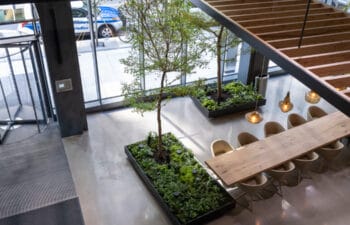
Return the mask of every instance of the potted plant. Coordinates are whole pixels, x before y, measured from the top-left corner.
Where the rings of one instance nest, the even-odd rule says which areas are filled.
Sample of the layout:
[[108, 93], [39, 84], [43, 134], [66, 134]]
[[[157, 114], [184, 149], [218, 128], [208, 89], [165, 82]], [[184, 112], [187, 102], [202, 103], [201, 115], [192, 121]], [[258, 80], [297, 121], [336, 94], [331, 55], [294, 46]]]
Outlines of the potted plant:
[[216, 100], [216, 96], [217, 92], [214, 86], [206, 85], [200, 85], [196, 84], [196, 88], [193, 92], [192, 99], [199, 110], [206, 116], [210, 118], [214, 118], [225, 115], [229, 114], [243, 111], [255, 108], [257, 104], [258, 105], [262, 105], [266, 103], [266, 101], [263, 96], [257, 93], [254, 89], [252, 85], [245, 85], [240, 82], [231, 82], [223, 85], [223, 99], [220, 103]]
[[[233, 199], [214, 181], [208, 176], [204, 170], [193, 157], [192, 153], [186, 149], [170, 134], [163, 135], [161, 115], [161, 111], [165, 94], [178, 96], [187, 95], [191, 89], [183, 88], [171, 88], [167, 77], [170, 72], [189, 72], [196, 66], [203, 64], [200, 57], [203, 50], [196, 40], [199, 30], [192, 21], [192, 15], [190, 11], [190, 5], [187, 1], [179, 0], [128, 0], [123, 9], [124, 14], [130, 19], [137, 20], [129, 23], [136, 26], [130, 26], [131, 44], [131, 56], [121, 61], [126, 65], [127, 71], [133, 75], [135, 79], [131, 84], [125, 84], [123, 90], [127, 104], [131, 105], [139, 113], [156, 109], [158, 130], [156, 134], [151, 134], [143, 141], [126, 146], [125, 150], [130, 161], [148, 188], [149, 188], [169, 217], [176, 224], [197, 224], [201, 219], [210, 217], [220, 212], [223, 208], [232, 207], [234, 203]], [[158, 73], [160, 83], [158, 88], [150, 92], [144, 90], [142, 80], [147, 73]], [[210, 198], [198, 195], [196, 185], [210, 184], [206, 193]], [[181, 210], [180, 203], [174, 203], [176, 199], [183, 199], [181, 204], [192, 206], [187, 208], [186, 217]], [[199, 210], [193, 204], [203, 201]], [[187, 55], [182, 54], [186, 44]], [[192, 195], [181, 198], [187, 192]], [[140, 51], [143, 57], [138, 56]]]
[[176, 138], [175, 136], [169, 133], [163, 135], [163, 143], [165, 148], [169, 149], [170, 161], [165, 164], [161, 164], [155, 161], [153, 154], [157, 144], [157, 134], [151, 132], [145, 140], [126, 146], [125, 151], [132, 165], [149, 190], [157, 200], [173, 224], [180, 225], [188, 225], [201, 224], [209, 221], [209, 220], [219, 216], [228, 210], [234, 207], [235, 203], [231, 196], [214, 180], [194, 157], [191, 151], [183, 146]]
[[[208, 117], [216, 117], [253, 108], [255, 107], [255, 102], [258, 101], [258, 105], [263, 105], [265, 102], [261, 95], [257, 94], [250, 84], [248, 86], [238, 82], [232, 82], [223, 86], [222, 76], [223, 68], [222, 69], [223, 61], [222, 57], [228, 50], [228, 49], [237, 47], [241, 40], [233, 36], [224, 26], [220, 25], [215, 21], [203, 14], [198, 14], [200, 15], [195, 22], [204, 32], [212, 34], [215, 39], [209, 39], [209, 41], [214, 41], [209, 46], [208, 50], [214, 54], [216, 58], [217, 67], [216, 82], [216, 88], [211, 85], [207, 86], [202, 83], [202, 88], [199, 88], [192, 97], [192, 99], [201, 112]], [[201, 35], [202, 37], [206, 37], [206, 35]], [[208, 39], [203, 41], [208, 41]], [[225, 60], [226, 62], [230, 60]]]

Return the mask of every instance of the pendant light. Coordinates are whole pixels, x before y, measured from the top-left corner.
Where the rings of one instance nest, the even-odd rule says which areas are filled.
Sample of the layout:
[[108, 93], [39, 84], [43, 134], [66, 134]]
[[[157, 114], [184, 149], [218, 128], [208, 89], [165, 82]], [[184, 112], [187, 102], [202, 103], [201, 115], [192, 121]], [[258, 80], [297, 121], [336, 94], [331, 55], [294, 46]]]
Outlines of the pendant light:
[[[302, 44], [302, 40], [304, 35], [304, 31], [306, 26], [307, 19], [310, 9], [311, 0], [308, 0], [307, 4], [306, 11], [304, 18], [303, 24], [300, 36], [298, 46], [298, 48], [300, 48]], [[320, 97], [315, 91], [311, 90], [305, 94], [305, 100], [310, 103], [314, 104], [319, 102], [320, 101]]]
[[291, 101], [290, 100], [290, 92], [288, 91], [285, 97], [282, 101], [279, 102], [279, 108], [280, 108], [282, 112], [288, 112], [293, 109], [293, 105]]
[[336, 87], [337, 92], [338, 91], [342, 91], [347, 89], [347, 87], [343, 86], [339, 86], [341, 87]]
[[319, 102], [320, 101], [320, 97], [315, 91], [311, 90], [305, 94], [305, 100], [310, 103], [313, 104], [315, 104]]
[[[263, 119], [262, 115], [257, 111], [258, 106], [258, 102], [259, 98], [257, 97], [254, 111], [247, 113], [246, 113], [245, 117], [247, 121], [253, 124], [256, 124], [262, 121]], [[262, 69], [261, 74], [260, 72], [259, 78], [261, 78], [263, 73], [265, 60], [265, 55], [263, 58]]]
[[290, 81], [288, 91], [286, 95], [283, 100], [282, 99], [279, 103], [279, 107], [281, 111], [285, 113], [291, 111], [293, 108], [293, 103], [291, 101], [290, 96], [290, 92], [293, 80], [292, 76], [291, 78], [290, 76]]
[[257, 111], [255, 110], [251, 112], [250, 112], [245, 115], [247, 121], [253, 124], [256, 124], [262, 121], [263, 119], [262, 115]]

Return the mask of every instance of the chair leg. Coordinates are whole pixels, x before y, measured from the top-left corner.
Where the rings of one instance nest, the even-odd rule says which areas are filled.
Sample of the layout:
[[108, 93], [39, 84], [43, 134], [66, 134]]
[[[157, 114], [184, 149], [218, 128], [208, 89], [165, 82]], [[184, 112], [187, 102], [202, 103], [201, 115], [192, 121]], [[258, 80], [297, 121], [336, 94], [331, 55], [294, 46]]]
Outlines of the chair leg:
[[278, 181], [278, 186], [277, 188], [276, 186], [277, 190], [276, 194], [280, 196], [282, 199], [283, 197], [282, 186], [282, 182], [280, 181]]
[[243, 208], [247, 209], [248, 211], [253, 212], [252, 207], [252, 206], [249, 201], [245, 198], [247, 200], [248, 206], [244, 206], [246, 205], [240, 203], [239, 200], [240, 199], [243, 197], [244, 197], [248, 194], [245, 192], [242, 193], [242, 194], [237, 197], [234, 198], [236, 202], [236, 204]]
[[252, 197], [256, 196], [256, 198], [252, 198], [252, 201], [257, 201], [266, 199], [273, 196], [274, 194], [278, 192], [278, 190], [276, 186], [272, 184], [271, 186], [272, 188], [273, 186], [274, 190], [269, 189], [268, 187], [265, 187], [251, 194]]
[[299, 171], [298, 169], [298, 183], [299, 183], [304, 179], [311, 179], [313, 178], [309, 175], [308, 170], [304, 169], [300, 169]]
[[278, 180], [274, 180], [276, 179], [272, 180], [277, 182], [277, 186], [276, 184], [273, 183], [275, 182], [271, 182], [273, 186], [277, 191], [275, 193], [281, 197], [282, 198], [283, 198], [282, 189], [282, 183]]
[[347, 137], [347, 146], [350, 146], [350, 137]]
[[298, 182], [299, 183], [300, 183], [302, 179], [301, 172], [302, 174], [301, 170], [298, 170], [298, 180], [297, 178]]
[[301, 175], [303, 179], [312, 179], [312, 178], [308, 171], [303, 171]]
[[323, 173], [327, 171], [328, 169], [328, 164], [325, 159], [324, 160], [321, 156], [318, 161], [310, 168], [311, 171], [317, 173]]

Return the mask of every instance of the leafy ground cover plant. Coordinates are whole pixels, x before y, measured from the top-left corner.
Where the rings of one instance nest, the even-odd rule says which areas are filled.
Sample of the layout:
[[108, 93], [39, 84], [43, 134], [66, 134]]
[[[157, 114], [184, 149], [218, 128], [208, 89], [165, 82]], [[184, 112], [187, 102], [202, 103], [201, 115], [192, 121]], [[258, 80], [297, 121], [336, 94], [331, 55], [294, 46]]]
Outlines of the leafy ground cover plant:
[[175, 136], [170, 133], [163, 135], [163, 144], [165, 149], [169, 150], [170, 156], [170, 160], [168, 164], [160, 164], [155, 161], [153, 155], [157, 147], [157, 134], [150, 133], [146, 140], [128, 146], [129, 150], [143, 170], [145, 174], [149, 177], [155, 187], [172, 212], [178, 219], [181, 223], [185, 224], [197, 217], [216, 209], [232, 201], [232, 199], [208, 174], [205, 170], [195, 159], [192, 152], [186, 148], [177, 140]]
[[263, 96], [257, 93], [254, 89], [252, 85], [245, 85], [240, 82], [231, 82], [223, 86], [222, 100], [220, 103], [216, 100], [217, 96], [216, 89], [210, 86], [196, 85], [196, 90], [193, 95], [200, 100], [201, 105], [211, 111], [223, 109], [228, 107], [237, 106], [248, 103], [254, 102], [258, 100], [263, 99]]

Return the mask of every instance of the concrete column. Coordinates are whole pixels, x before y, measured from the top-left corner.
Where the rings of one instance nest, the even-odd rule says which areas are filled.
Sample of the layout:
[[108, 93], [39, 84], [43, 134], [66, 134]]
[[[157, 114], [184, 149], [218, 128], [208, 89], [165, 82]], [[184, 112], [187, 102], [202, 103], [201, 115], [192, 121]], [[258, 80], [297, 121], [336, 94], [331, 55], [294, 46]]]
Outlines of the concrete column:
[[251, 48], [249, 44], [243, 42], [242, 46], [241, 55], [238, 73], [238, 80], [245, 84], [249, 84], [254, 83], [255, 79], [255, 77], [260, 75], [263, 74], [267, 74], [269, 60], [266, 57], [264, 60], [264, 56], [255, 50]]
[[40, 22], [43, 38], [50, 77], [50, 81], [53, 88], [53, 95], [62, 137], [65, 137], [80, 134], [87, 129], [87, 123], [83, 95], [75, 38], [70, 3], [69, 1], [54, 1], [43, 3], [35, 3], [40, 17]]

